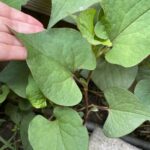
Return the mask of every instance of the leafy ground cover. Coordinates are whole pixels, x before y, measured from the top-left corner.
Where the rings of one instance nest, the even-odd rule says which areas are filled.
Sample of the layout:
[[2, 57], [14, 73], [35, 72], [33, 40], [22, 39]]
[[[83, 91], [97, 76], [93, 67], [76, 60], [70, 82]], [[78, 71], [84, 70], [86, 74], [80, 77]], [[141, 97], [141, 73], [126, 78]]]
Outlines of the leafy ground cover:
[[[134, 131], [138, 132], [137, 128], [146, 121], [150, 121], [150, 87], [149, 80], [150, 64], [149, 60], [150, 48], [149, 49], [150, 41], [150, 0], [134, 0], [130, 1], [110, 0], [84, 0], [80, 1], [70, 0], [52, 0], [52, 7], [51, 18], [48, 26], [46, 30], [42, 32], [33, 34], [22, 34], [12, 30], [12, 32], [24, 45], [28, 51], [28, 59], [24, 62], [20, 62], [14, 61], [9, 63], [0, 73], [1, 90], [0, 95], [0, 102], [3, 115], [8, 117], [15, 125], [10, 124], [13, 134], [6, 140], [2, 138], [1, 142], [5, 145], [1, 148], [18, 149], [20, 144], [26, 150], [46, 150], [50, 149], [57, 150], [87, 150], [89, 137], [87, 129], [84, 125], [90, 117], [91, 112], [98, 116], [102, 116], [102, 122], [104, 122], [103, 131], [109, 137], [121, 137]], [[55, 28], [54, 25], [58, 22], [64, 19], [72, 23], [76, 28], [69, 28], [65, 26], [60, 28]], [[20, 10], [21, 5], [26, 3], [27, 1], [2, 1]], [[97, 87], [92, 90], [91, 82]], [[94, 103], [96, 99], [95, 96], [99, 97], [98, 102]], [[91, 101], [91, 94], [95, 95]], [[1, 120], [2, 124], [6, 121]]]

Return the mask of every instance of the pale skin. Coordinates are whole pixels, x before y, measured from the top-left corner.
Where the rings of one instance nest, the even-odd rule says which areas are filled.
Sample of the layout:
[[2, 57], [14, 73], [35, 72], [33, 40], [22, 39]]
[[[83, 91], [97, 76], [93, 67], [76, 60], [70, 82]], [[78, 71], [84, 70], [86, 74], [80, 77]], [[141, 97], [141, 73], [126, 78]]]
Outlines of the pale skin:
[[9, 27], [14, 30], [21, 33], [26, 33], [26, 34], [30, 33], [34, 33], [43, 31], [44, 29], [42, 24], [34, 18], [30, 16], [12, 8], [1, 2], [0, 3], [0, 61], [19, 60], [25, 60], [27, 57], [27, 51], [26, 49], [18, 39], [13, 35], [9, 29]]

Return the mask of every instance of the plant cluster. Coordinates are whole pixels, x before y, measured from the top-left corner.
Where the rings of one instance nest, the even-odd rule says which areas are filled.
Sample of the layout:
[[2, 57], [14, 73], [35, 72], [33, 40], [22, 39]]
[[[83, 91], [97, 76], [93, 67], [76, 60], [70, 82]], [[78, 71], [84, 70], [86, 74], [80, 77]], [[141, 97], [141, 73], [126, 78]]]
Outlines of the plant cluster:
[[[42, 32], [34, 34], [23, 34], [12, 31], [28, 50], [28, 59], [24, 62], [14, 61], [9, 63], [0, 73], [1, 90], [0, 97], [0, 101], [1, 105], [7, 99], [7, 104], [5, 107], [5, 112], [17, 126], [16, 130], [20, 130], [21, 139], [25, 150], [88, 150], [88, 132], [83, 123], [87, 118], [90, 111], [103, 110], [109, 113], [103, 128], [104, 133], [109, 137], [120, 137], [130, 133], [144, 122], [150, 119], [150, 64], [149, 60], [150, 50], [150, 0], [71, 0], [52, 0], [51, 18], [47, 29]], [[104, 95], [106, 102], [105, 106], [94, 105], [89, 105], [89, 86], [90, 80], [94, 82]], [[25, 4], [28, 0], [0, 0], [11, 6], [20, 9], [21, 5]], [[58, 28], [52, 27], [61, 20], [64, 20], [74, 24], [76, 29], [66, 27]], [[81, 115], [75, 107], [80, 105], [82, 110], [85, 108], [83, 120]]]

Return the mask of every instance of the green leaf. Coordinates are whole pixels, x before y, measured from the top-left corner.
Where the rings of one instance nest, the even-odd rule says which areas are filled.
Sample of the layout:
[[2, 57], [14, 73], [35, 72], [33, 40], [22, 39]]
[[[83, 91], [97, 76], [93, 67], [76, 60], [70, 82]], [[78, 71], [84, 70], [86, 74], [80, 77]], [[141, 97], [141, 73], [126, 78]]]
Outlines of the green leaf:
[[99, 60], [97, 64], [97, 68], [93, 71], [92, 78], [92, 79], [97, 86], [102, 90], [104, 90], [111, 87], [119, 87], [127, 89], [131, 86], [135, 79], [137, 74], [138, 68], [136, 67], [129, 68], [125, 68], [121, 66], [111, 64], [102, 59], [100, 60]]
[[77, 18], [77, 25], [83, 36], [85, 38], [89, 41], [88, 42], [94, 45], [99, 45], [100, 43], [100, 42], [94, 39], [94, 19], [96, 14], [96, 10], [94, 9], [88, 9], [86, 10], [81, 12]]
[[10, 92], [8, 87], [6, 85], [2, 85], [0, 88], [0, 104], [4, 102], [6, 99], [9, 93]]
[[97, 37], [101, 38], [99, 39], [104, 39], [105, 40], [109, 39], [108, 34], [107, 34], [105, 26], [99, 21], [98, 21], [95, 26], [94, 31]]
[[94, 19], [96, 14], [96, 10], [94, 9], [88, 9], [86, 10], [81, 12], [77, 18], [77, 25], [82, 34], [84, 38], [86, 38], [89, 43], [93, 45], [100, 45], [100, 44], [108, 46], [112, 46], [111, 42], [106, 41], [102, 41], [99, 39], [100, 40], [96, 39], [95, 40], [94, 25]]
[[0, 1], [5, 3], [10, 6], [20, 10], [22, 5], [25, 5], [26, 4], [28, 0], [0, 0]]
[[29, 136], [29, 140], [34, 150], [45, 150], [49, 149], [56, 150], [87, 150], [88, 148], [88, 133], [86, 127], [82, 126], [82, 121], [78, 113], [71, 109], [67, 108], [55, 108], [54, 113], [55, 118], [56, 116], [56, 121], [49, 121], [43, 117], [39, 115], [34, 118], [31, 122], [29, 126], [29, 132], [28, 130]]
[[32, 76], [29, 76], [28, 83], [28, 85], [26, 89], [26, 94], [28, 99], [32, 105], [33, 106], [38, 109], [41, 108], [43, 108], [47, 106], [46, 98], [44, 96], [37, 85]]
[[109, 114], [104, 126], [104, 133], [109, 137], [120, 137], [125, 135], [128, 134], [134, 130], [144, 122], [147, 120], [150, 120], [150, 110], [148, 106], [143, 105], [141, 101], [134, 95], [130, 92], [124, 89], [116, 88], [111, 88], [107, 90], [104, 92], [106, 99], [109, 104]]
[[28, 111], [32, 109], [32, 105], [31, 104], [27, 99], [22, 99], [20, 100], [18, 105], [20, 110], [24, 111]]
[[20, 122], [22, 118], [22, 115], [20, 110], [16, 105], [9, 103], [8, 103], [5, 108], [5, 112], [7, 116], [8, 115], [13, 122], [18, 125]]
[[28, 48], [28, 54], [27, 63], [30, 69], [34, 79], [42, 92], [46, 98], [57, 104], [61, 105], [70, 106], [78, 104], [81, 101], [82, 97], [81, 93], [78, 87], [73, 79], [73, 73], [79, 69], [83, 69], [92, 70], [96, 67], [96, 59], [91, 49], [91, 46], [84, 40], [79, 32], [75, 30], [71, 29], [62, 28], [60, 29], [51, 29], [47, 31], [40, 33], [33, 34], [31, 35], [17, 34], [17, 37], [22, 40], [23, 44]]
[[150, 79], [150, 68], [148, 67], [139, 67], [139, 68], [136, 80], [139, 81], [145, 79]]
[[8, 87], [18, 95], [21, 97], [25, 98], [26, 96], [26, 88], [28, 80], [29, 68], [28, 70], [27, 66], [25, 62], [13, 61], [15, 62], [10, 62], [4, 69], [1, 73], [0, 71], [0, 82], [2, 82], [6, 84], [7, 84]]
[[0, 120], [0, 126], [7, 120], [1, 119]]
[[129, 2], [122, 0], [101, 0], [101, 4], [104, 10], [105, 15], [103, 21], [103, 22], [106, 26], [106, 29], [109, 36], [113, 44], [113, 47], [105, 56], [108, 62], [121, 65], [125, 67], [130, 67], [135, 65], [142, 61], [145, 58], [150, 54], [150, 25], [149, 27], [150, 21], [150, 1], [148, 0], [132, 0]]
[[29, 124], [33, 118], [34, 118], [35, 114], [31, 112], [26, 112], [28, 113], [24, 113], [22, 120], [21, 119], [20, 132], [21, 139], [23, 146], [24, 150], [33, 150], [29, 142], [28, 137], [28, 132]]
[[52, 0], [52, 9], [50, 22], [49, 24], [49, 28], [56, 24], [56, 23], [62, 19], [75, 13], [86, 9], [92, 5], [99, 2], [101, 0], [83, 0], [79, 1], [73, 0]]
[[140, 99], [142, 103], [150, 106], [150, 79], [144, 79], [146, 80], [142, 80], [138, 82], [135, 88], [134, 92], [136, 96]]
[[138, 81], [146, 79], [150, 79], [150, 61], [148, 57], [147, 59], [142, 62], [139, 66], [138, 73], [136, 79]]

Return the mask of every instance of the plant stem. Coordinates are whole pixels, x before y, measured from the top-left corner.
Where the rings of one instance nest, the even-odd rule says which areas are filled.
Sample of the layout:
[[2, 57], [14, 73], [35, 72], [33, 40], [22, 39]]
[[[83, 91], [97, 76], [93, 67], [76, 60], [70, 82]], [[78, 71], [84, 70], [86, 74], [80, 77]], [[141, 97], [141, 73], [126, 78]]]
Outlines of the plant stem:
[[[86, 107], [83, 107], [78, 110], [78, 111], [82, 111], [86, 109]], [[87, 107], [89, 108], [93, 107], [93, 104], [92, 104]]]
[[87, 78], [87, 87], [91, 79], [93, 71], [90, 71]]
[[95, 105], [99, 110], [104, 111], [108, 111], [108, 107]]
[[[95, 107], [102, 111], [108, 111], [108, 107], [95, 105], [96, 104], [92, 104], [88, 106], [88, 110], [89, 109], [93, 107]], [[82, 111], [86, 109], [86, 107], [82, 107], [82, 108], [77, 111]]]
[[103, 95], [99, 92], [91, 90], [88, 90], [88, 92], [89, 92], [96, 95], [100, 97], [103, 97]]
[[97, 57], [97, 59], [104, 54], [105, 54], [108, 48], [109, 47], [103, 46], [104, 47], [100, 48], [98, 53], [96, 57]]
[[86, 113], [85, 111], [84, 123], [87, 121], [89, 113], [89, 103], [88, 90], [89, 84], [93, 71], [90, 71], [87, 78], [87, 83], [85, 88], [84, 86], [84, 91], [85, 103]]
[[89, 108], [88, 110], [89, 105], [88, 94], [88, 89], [84, 88], [84, 92], [85, 104], [85, 108], [86, 110], [84, 118], [84, 125], [87, 120], [88, 118], [88, 112]]
[[47, 119], [50, 121], [53, 119], [54, 115], [52, 115]]
[[83, 83], [74, 75], [75, 76], [73, 76], [76, 81], [84, 87]]

